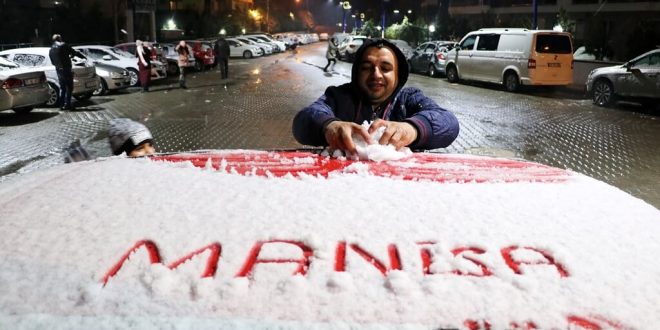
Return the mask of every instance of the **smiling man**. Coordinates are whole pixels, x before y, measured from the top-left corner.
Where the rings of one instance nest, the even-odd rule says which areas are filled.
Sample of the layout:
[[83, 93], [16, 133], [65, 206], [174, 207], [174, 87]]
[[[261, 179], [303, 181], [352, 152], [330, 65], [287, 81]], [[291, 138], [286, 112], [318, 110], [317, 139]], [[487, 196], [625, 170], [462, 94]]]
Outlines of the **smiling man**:
[[[352, 68], [351, 82], [338, 86], [328, 87], [323, 95], [313, 103], [299, 112], [293, 120], [293, 133], [298, 142], [308, 145], [327, 146], [334, 150], [342, 150], [355, 153], [357, 149], [352, 136], [360, 136], [369, 143], [390, 144], [397, 148], [408, 147], [412, 149], [435, 149], [449, 146], [458, 136], [459, 128], [458, 120], [452, 113], [442, 108], [416, 88], [409, 87], [403, 88], [408, 78], [408, 65], [405, 56], [395, 45], [383, 39], [366, 40], [356, 54], [356, 60]], [[370, 134], [382, 127], [386, 128], [379, 141], [371, 141]], [[364, 120], [373, 122], [367, 131], [361, 124]]]

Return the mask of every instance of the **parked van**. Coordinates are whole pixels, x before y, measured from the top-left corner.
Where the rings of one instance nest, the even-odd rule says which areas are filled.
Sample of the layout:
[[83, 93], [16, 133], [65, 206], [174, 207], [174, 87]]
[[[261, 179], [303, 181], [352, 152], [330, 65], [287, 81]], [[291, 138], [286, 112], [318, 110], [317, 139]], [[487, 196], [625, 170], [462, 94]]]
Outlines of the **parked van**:
[[498, 83], [502, 83], [507, 91], [514, 92], [522, 85], [566, 86], [572, 83], [573, 75], [573, 55], [572, 42], [570, 33], [547, 30], [536, 30], [505, 28], [496, 29], [482, 29], [468, 33], [460, 42], [458, 46], [448, 53], [445, 67], [447, 79], [451, 82], [457, 82], [461, 79]]

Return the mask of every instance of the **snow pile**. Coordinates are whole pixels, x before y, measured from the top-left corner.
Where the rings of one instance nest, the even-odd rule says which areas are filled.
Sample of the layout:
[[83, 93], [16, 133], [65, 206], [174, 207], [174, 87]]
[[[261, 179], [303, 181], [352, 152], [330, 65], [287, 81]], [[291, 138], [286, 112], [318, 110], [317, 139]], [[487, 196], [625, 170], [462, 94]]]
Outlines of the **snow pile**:
[[146, 159], [112, 158], [98, 161], [69, 164], [11, 179], [0, 186], [0, 328], [326, 328], [444, 328], [477, 329], [534, 328], [540, 329], [653, 328], [660, 325], [660, 264], [655, 253], [660, 250], [660, 211], [611, 186], [577, 174], [560, 183], [447, 183], [406, 181], [370, 175], [356, 164], [346, 173], [336, 173], [328, 178], [309, 176], [273, 178], [222, 172], [210, 166], [201, 169], [185, 163], [152, 162]]

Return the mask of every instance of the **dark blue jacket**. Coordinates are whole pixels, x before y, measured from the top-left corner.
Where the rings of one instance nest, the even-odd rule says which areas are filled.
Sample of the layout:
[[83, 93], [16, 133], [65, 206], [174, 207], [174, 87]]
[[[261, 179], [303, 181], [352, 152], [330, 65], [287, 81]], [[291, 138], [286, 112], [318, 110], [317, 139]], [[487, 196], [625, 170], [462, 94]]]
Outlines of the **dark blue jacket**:
[[[322, 96], [309, 106], [301, 110], [295, 117], [293, 123], [293, 135], [300, 144], [319, 146], [327, 146], [323, 130], [331, 122], [337, 120], [352, 122], [360, 124], [365, 120], [371, 121], [377, 118], [393, 121], [405, 121], [413, 125], [418, 133], [417, 139], [408, 147], [412, 149], [435, 149], [449, 146], [456, 138], [459, 132], [459, 124], [457, 118], [450, 112], [442, 108], [416, 88], [402, 88], [408, 77], [407, 62], [402, 52], [395, 45], [383, 40], [368, 40], [356, 53], [356, 61], [353, 65], [352, 72], [352, 82], [342, 85], [329, 87]], [[365, 49], [375, 43], [381, 43], [394, 50], [399, 67], [398, 88], [386, 102], [374, 111], [368, 102], [363, 102], [363, 97], [356, 84], [359, 62]]]

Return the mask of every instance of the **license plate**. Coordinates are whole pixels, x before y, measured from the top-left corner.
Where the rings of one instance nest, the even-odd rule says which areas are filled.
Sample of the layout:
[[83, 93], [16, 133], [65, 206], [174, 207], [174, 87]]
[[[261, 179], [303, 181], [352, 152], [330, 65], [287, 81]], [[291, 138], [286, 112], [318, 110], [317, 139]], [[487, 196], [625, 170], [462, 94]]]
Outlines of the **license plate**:
[[31, 78], [33, 79], [28, 79], [24, 80], [25, 87], [26, 86], [28, 86], [37, 84], [41, 81], [40, 80], [39, 78]]
[[95, 82], [86, 82], [85, 85], [86, 88], [93, 88], [97, 87], [97, 83]]
[[548, 67], [561, 67], [561, 63], [548, 63]]

